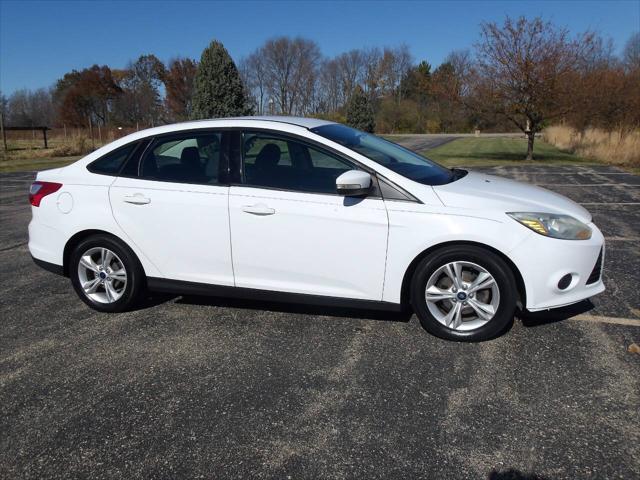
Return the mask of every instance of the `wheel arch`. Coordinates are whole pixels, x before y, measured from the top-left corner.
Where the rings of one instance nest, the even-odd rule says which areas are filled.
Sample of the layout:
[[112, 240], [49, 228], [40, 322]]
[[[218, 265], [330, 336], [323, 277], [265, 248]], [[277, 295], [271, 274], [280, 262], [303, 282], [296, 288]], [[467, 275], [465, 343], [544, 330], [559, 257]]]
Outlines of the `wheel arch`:
[[93, 235], [105, 235], [113, 238], [129, 249], [134, 258], [138, 263], [144, 273], [144, 269], [141, 264], [140, 260], [135, 252], [128, 243], [121, 238], [108, 231], [97, 229], [87, 229], [76, 233], [68, 239], [64, 247], [63, 254], [63, 274], [69, 278], [69, 262], [71, 254], [76, 246], [85, 239]]
[[401, 288], [401, 303], [406, 306], [410, 305], [410, 300], [411, 282], [414, 273], [420, 261], [433, 252], [446, 247], [455, 246], [474, 246], [488, 250], [500, 257], [506, 263], [513, 273], [516, 280], [516, 285], [519, 298], [518, 300], [520, 308], [526, 308], [526, 289], [523, 277], [516, 265], [509, 257], [499, 250], [486, 244], [470, 241], [449, 241], [434, 245], [426, 249], [416, 256], [409, 265], [403, 277]]

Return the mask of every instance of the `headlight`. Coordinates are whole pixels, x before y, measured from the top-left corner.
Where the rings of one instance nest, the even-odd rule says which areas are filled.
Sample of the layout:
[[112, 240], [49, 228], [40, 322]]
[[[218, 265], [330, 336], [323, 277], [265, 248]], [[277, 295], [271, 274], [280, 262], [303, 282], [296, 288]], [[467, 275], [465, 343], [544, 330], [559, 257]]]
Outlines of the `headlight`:
[[523, 225], [542, 235], [554, 238], [570, 240], [585, 240], [591, 238], [592, 232], [587, 225], [572, 217], [567, 215], [531, 212], [512, 212], [507, 214]]

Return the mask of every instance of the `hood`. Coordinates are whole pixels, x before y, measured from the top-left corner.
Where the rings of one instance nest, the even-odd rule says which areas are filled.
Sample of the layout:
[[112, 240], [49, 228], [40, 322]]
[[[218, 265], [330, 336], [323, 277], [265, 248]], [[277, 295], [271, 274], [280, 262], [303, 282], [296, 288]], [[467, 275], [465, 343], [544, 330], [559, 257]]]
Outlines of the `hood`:
[[432, 187], [445, 206], [478, 210], [499, 210], [505, 212], [536, 212], [555, 213], [569, 215], [585, 223], [591, 223], [591, 215], [586, 209], [569, 199], [561, 195], [543, 188], [500, 177], [470, 171], [467, 175], [452, 183]]

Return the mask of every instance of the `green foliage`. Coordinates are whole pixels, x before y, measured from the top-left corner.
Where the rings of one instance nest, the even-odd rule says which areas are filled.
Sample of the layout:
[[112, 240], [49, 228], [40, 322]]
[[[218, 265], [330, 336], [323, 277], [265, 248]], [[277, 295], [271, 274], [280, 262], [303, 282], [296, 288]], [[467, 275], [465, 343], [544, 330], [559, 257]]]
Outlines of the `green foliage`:
[[375, 119], [373, 109], [369, 101], [369, 100], [360, 86], [356, 86], [346, 109], [346, 123], [354, 128], [371, 133], [375, 130]]
[[431, 66], [426, 60], [422, 60], [415, 69], [418, 73], [427, 78], [430, 77], [431, 73]]
[[249, 115], [252, 111], [245, 89], [236, 66], [224, 46], [219, 41], [213, 41], [203, 52], [196, 73], [192, 117], [196, 119]]
[[424, 133], [424, 128], [420, 123], [420, 116], [417, 103], [412, 100], [407, 99], [399, 101], [393, 98], [384, 98], [380, 102], [376, 118], [376, 130], [381, 133]]

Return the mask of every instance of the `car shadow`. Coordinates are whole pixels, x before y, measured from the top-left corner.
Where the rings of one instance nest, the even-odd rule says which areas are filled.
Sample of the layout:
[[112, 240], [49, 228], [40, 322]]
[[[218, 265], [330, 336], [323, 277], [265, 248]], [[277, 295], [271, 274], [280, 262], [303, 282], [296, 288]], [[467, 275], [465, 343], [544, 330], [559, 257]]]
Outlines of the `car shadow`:
[[550, 477], [542, 476], [535, 473], [527, 473], [514, 469], [508, 469], [510, 470], [500, 471], [492, 470], [488, 476], [488, 480], [551, 480]]
[[166, 303], [178, 297], [178, 295], [173, 294], [154, 292], [152, 292], [147, 295], [136, 305], [135, 310], [143, 310], [155, 307], [162, 304]]
[[184, 304], [213, 306], [227, 308], [236, 308], [256, 310], [265, 310], [274, 312], [300, 314], [366, 319], [386, 321], [408, 322], [412, 315], [412, 311], [394, 312], [375, 310], [361, 308], [335, 307], [320, 305], [312, 305], [256, 300], [198, 296], [186, 295], [179, 298], [175, 303]]
[[[361, 308], [338, 307], [267, 301], [259, 300], [187, 295], [183, 296], [172, 294], [153, 293], [138, 305], [138, 309], [150, 308], [173, 300], [179, 304], [210, 306], [225, 308], [235, 308], [297, 314], [316, 315], [350, 318], [401, 322], [408, 323], [414, 313], [410, 309], [400, 312], [394, 312]], [[517, 311], [515, 316], [526, 327], [535, 327], [559, 322], [592, 310], [596, 306], [589, 300], [585, 300], [578, 303], [565, 307], [538, 312]], [[513, 321], [508, 323], [503, 331], [499, 332], [496, 336], [501, 336], [507, 333], [513, 326]]]
[[534, 327], [559, 322], [584, 313], [589, 311], [596, 307], [594, 305], [590, 300], [584, 300], [578, 303], [564, 307], [537, 312], [533, 312], [519, 311], [516, 315], [522, 322], [525, 327]]

